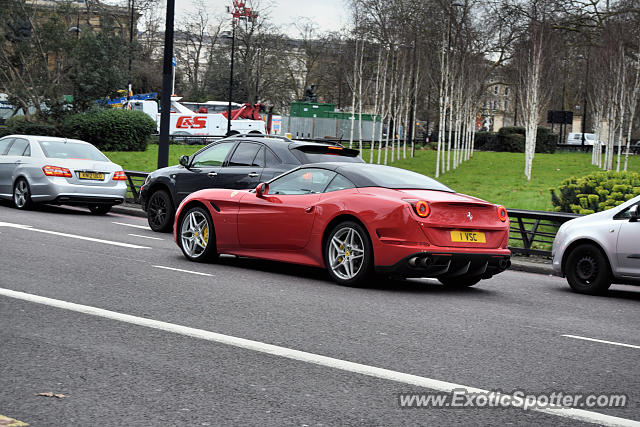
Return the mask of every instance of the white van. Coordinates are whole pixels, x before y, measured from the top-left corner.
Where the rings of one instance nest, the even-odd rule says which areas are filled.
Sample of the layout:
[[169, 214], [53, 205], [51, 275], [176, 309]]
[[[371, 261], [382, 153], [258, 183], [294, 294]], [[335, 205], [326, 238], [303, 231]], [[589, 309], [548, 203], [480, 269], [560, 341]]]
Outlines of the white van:
[[[582, 133], [569, 133], [567, 139], [567, 145], [582, 145]], [[596, 139], [595, 134], [591, 133], [585, 133], [585, 145], [593, 146]]]

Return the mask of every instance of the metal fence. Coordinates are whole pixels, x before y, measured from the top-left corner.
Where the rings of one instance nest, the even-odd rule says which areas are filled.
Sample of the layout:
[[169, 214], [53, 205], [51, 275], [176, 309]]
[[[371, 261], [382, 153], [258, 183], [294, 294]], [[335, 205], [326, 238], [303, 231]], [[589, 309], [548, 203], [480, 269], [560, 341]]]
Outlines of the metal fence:
[[[551, 256], [551, 246], [559, 228], [562, 224], [581, 215], [572, 213], [537, 211], [514, 209], [508, 209], [508, 213], [510, 221], [510, 248], [512, 252], [527, 255], [532, 255]], [[520, 242], [517, 246], [513, 246], [512, 241]]]
[[[351, 120], [331, 118], [312, 118], [300, 117], [282, 116], [281, 134], [290, 133], [293, 139], [309, 139], [340, 138], [344, 141], [350, 139], [351, 125]], [[379, 140], [380, 127], [383, 125], [378, 121], [374, 125], [374, 121], [366, 121], [362, 120], [362, 138], [364, 141]], [[354, 121], [354, 141], [359, 141], [360, 137], [360, 128], [357, 114]]]
[[140, 188], [149, 174], [146, 172], [132, 171], [126, 170], [125, 173], [127, 177], [127, 181], [128, 189], [126, 197], [126, 201], [132, 203], [139, 203]]
[[[582, 216], [578, 214], [559, 212], [536, 211], [515, 209], [507, 209], [510, 220], [510, 243], [509, 248], [515, 253], [530, 255], [551, 256], [550, 248], [559, 227], [566, 221]], [[149, 173], [136, 171], [125, 171], [128, 185], [127, 202], [139, 203], [139, 189]]]

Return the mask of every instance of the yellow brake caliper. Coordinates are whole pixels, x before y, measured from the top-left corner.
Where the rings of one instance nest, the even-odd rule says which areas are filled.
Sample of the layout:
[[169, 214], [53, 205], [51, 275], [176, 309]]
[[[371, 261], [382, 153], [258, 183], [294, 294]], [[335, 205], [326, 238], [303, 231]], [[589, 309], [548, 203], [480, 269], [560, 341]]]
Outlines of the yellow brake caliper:
[[203, 239], [205, 243], [208, 243], [209, 233], [208, 226], [207, 226], [202, 230], [203, 234]]

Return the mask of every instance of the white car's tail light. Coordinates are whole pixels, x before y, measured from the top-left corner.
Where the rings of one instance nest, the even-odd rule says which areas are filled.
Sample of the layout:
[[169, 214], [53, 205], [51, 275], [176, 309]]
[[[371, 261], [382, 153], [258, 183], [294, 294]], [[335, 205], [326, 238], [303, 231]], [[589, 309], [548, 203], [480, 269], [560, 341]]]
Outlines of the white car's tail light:
[[55, 166], [47, 165], [42, 168], [42, 169], [45, 175], [48, 176], [61, 177], [70, 178], [73, 176], [68, 168], [61, 167]]
[[127, 179], [126, 175], [124, 171], [116, 171], [113, 176], [113, 180], [116, 181], [123, 181]]

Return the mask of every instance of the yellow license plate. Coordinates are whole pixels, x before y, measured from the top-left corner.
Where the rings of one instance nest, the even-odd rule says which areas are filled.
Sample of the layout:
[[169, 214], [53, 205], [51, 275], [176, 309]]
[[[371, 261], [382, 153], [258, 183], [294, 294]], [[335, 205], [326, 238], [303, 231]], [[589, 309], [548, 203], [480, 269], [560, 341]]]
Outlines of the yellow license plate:
[[469, 231], [451, 231], [450, 233], [452, 242], [460, 242], [481, 243], [486, 243], [485, 235], [483, 232]]
[[105, 175], [104, 173], [86, 172], [79, 172], [79, 179], [100, 180], [104, 180]]

